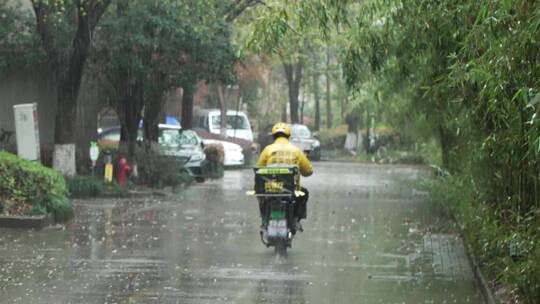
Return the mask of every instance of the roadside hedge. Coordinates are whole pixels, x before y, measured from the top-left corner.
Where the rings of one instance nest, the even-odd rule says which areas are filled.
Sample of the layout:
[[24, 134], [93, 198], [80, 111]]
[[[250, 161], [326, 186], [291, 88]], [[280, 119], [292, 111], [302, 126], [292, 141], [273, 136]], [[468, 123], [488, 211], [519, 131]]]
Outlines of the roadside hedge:
[[32, 205], [32, 213], [37, 214], [52, 213], [57, 220], [64, 220], [69, 218], [72, 214], [72, 209], [67, 196], [68, 191], [63, 176], [56, 171], [46, 167], [38, 163], [22, 159], [10, 153], [4, 151], [0, 151], [0, 199]]

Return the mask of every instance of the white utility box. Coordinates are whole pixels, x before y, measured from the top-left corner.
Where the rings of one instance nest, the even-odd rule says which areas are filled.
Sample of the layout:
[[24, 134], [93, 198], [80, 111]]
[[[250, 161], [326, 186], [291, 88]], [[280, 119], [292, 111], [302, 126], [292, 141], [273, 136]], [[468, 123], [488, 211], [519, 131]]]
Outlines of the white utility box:
[[40, 148], [39, 129], [38, 120], [37, 103], [31, 103], [29, 104], [24, 104], [14, 105], [15, 126], [18, 156], [25, 159], [36, 161], [40, 161]]

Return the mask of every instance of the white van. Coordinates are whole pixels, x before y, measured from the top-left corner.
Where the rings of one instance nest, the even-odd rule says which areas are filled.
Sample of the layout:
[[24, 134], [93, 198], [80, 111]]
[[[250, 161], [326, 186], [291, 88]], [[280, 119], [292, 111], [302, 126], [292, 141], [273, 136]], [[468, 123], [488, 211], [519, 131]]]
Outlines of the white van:
[[[227, 136], [229, 137], [242, 139], [253, 143], [253, 133], [247, 116], [243, 111], [227, 110]], [[193, 123], [194, 128], [198, 128], [203, 129], [210, 133], [216, 134], [220, 135], [221, 123], [221, 113], [219, 109], [203, 109], [196, 111]]]

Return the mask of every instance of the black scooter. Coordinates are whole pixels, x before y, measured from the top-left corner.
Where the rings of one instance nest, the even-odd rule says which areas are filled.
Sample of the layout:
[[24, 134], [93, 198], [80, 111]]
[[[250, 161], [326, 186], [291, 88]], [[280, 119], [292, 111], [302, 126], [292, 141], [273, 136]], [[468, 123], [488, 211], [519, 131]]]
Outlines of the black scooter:
[[304, 195], [299, 186], [298, 167], [290, 166], [292, 167], [272, 167], [254, 168], [255, 174], [255, 191], [248, 192], [249, 195], [253, 195], [258, 198], [261, 215], [263, 222], [260, 233], [262, 242], [268, 247], [273, 246], [278, 253], [285, 253], [287, 249], [292, 246], [292, 240], [296, 230], [296, 219], [294, 215], [295, 206], [297, 197]]

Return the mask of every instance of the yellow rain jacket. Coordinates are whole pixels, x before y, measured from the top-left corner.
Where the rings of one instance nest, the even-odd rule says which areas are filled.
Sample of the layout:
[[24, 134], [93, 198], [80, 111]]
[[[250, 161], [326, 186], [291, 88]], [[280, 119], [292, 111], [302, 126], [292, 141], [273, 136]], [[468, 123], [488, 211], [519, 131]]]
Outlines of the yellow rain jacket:
[[312, 175], [313, 171], [312, 165], [304, 153], [295, 146], [289, 143], [288, 138], [280, 137], [275, 140], [273, 144], [268, 145], [262, 152], [256, 164], [257, 167], [263, 167], [273, 165], [296, 165], [299, 169], [300, 174], [303, 176], [308, 176]]

